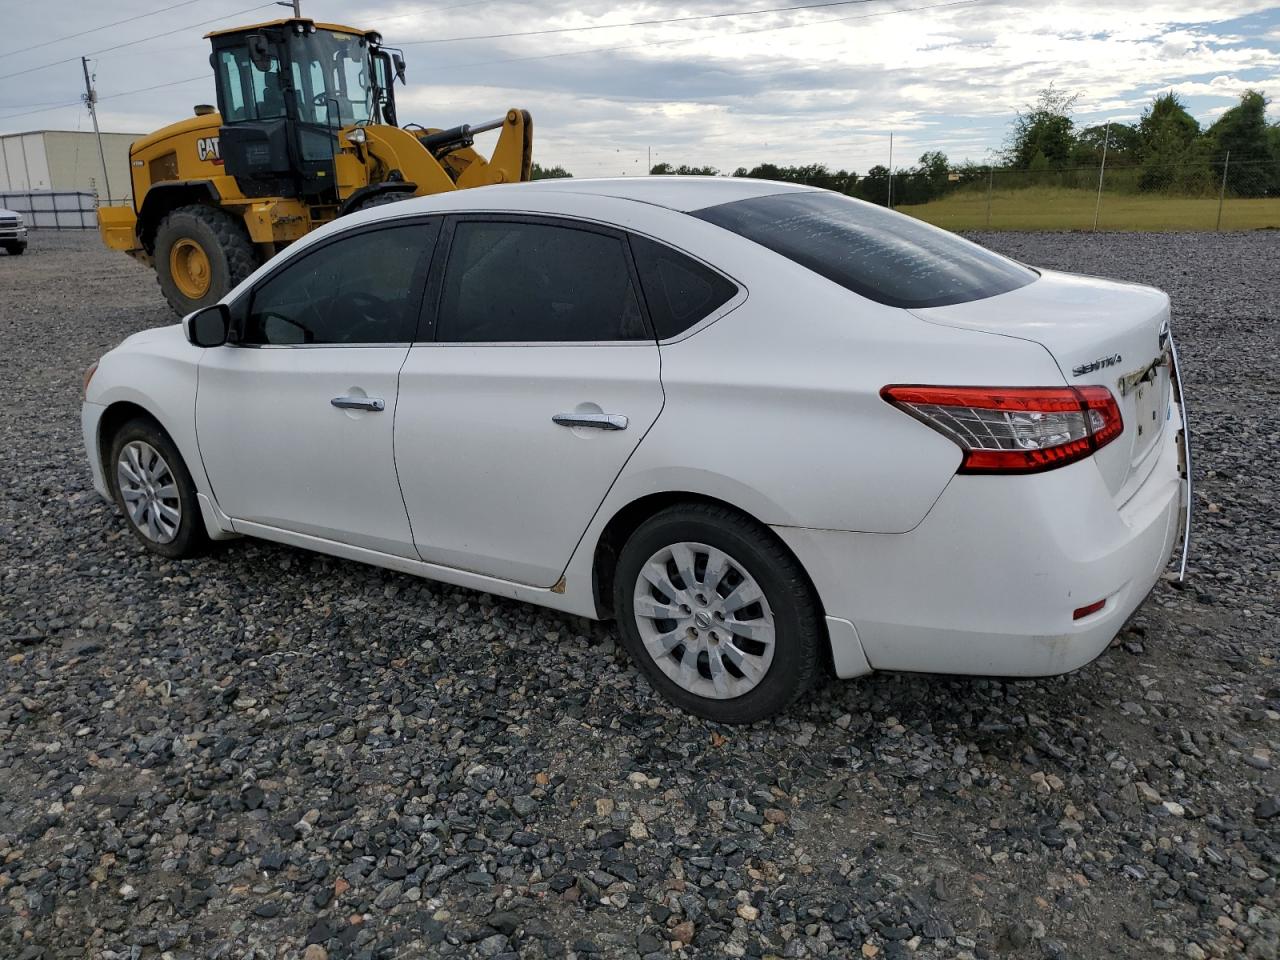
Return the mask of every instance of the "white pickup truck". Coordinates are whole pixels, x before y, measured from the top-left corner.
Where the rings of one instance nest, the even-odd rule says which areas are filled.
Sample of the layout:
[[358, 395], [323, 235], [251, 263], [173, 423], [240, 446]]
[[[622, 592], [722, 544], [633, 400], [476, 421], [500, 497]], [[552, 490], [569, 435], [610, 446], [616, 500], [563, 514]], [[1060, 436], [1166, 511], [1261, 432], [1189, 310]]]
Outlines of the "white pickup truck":
[[21, 215], [14, 211], [0, 208], [0, 245], [11, 255], [21, 255], [27, 247], [27, 229]]

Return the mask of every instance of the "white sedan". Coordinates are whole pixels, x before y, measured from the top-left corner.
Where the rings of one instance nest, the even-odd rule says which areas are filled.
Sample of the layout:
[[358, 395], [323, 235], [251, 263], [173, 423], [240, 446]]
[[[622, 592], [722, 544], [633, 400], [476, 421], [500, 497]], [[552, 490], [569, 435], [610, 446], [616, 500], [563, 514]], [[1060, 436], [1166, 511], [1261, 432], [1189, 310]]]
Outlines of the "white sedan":
[[905, 216], [824, 191], [739, 178], [643, 178], [491, 187], [404, 201], [344, 218], [290, 246], [214, 306], [128, 339], [87, 372], [82, 428], [97, 491], [116, 502], [145, 546], [167, 558], [189, 557], [212, 540], [251, 535], [618, 623], [630, 654], [660, 692], [685, 709], [718, 721], [750, 722], [787, 707], [826, 669], [848, 678], [878, 669], [1023, 676], [1066, 672], [1093, 660], [1147, 595], [1170, 559], [1190, 495], [1168, 296], [1152, 288], [1033, 269]]

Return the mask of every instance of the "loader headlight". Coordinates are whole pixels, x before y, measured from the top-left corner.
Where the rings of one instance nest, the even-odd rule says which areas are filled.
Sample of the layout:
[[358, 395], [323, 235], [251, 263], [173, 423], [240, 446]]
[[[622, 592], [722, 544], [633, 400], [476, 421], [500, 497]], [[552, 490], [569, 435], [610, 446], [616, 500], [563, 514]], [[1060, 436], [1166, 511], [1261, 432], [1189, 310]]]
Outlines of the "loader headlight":
[[346, 139], [353, 144], [364, 144], [367, 139], [365, 131], [360, 128], [356, 128], [346, 135]]

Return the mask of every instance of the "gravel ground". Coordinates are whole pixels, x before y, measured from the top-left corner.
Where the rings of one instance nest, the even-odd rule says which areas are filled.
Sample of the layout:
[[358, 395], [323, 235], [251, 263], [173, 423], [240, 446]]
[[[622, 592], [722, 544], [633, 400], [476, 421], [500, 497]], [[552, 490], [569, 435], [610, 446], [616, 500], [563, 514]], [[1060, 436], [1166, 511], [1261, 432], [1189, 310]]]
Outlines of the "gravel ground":
[[1153, 283], [1171, 292], [1190, 385], [1197, 464], [1196, 541], [1189, 585], [1163, 583], [1106, 655], [1074, 675], [1032, 682], [889, 675], [825, 684], [785, 717], [750, 728], [719, 728], [668, 708], [626, 662], [609, 627], [284, 547], [241, 540], [198, 562], [173, 563], [145, 554], [90, 486], [77, 426], [81, 370], [130, 331], [171, 321], [150, 274], [87, 236], [36, 233], [24, 258], [0, 257], [0, 570], [0, 956], [7, 958], [298, 958], [630, 956], [937, 957], [1277, 957], [1280, 838], [1277, 509], [1280, 232], [1224, 235], [1006, 234], [978, 238], [1029, 262]]

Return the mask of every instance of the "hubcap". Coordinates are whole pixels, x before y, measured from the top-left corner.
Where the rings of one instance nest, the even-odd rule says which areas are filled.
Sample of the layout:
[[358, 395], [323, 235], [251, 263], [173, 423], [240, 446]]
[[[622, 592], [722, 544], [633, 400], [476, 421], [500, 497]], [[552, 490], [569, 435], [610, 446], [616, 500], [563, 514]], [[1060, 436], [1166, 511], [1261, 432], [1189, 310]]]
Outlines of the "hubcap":
[[211, 280], [211, 269], [208, 256], [198, 242], [189, 238], [183, 238], [176, 241], [170, 249], [170, 273], [180, 292], [189, 299], [200, 299], [208, 292]]
[[761, 588], [745, 567], [719, 549], [700, 543], [682, 542], [657, 550], [642, 567], [633, 591], [634, 617], [646, 650], [664, 674], [686, 691], [710, 699], [729, 699], [745, 695], [763, 680], [772, 662], [775, 646], [774, 615]]
[[128, 443], [121, 451], [117, 466], [117, 482], [127, 512], [132, 523], [148, 539], [160, 544], [167, 544], [176, 537], [182, 519], [180, 499], [176, 480], [162, 455], [147, 442], [138, 440]]

